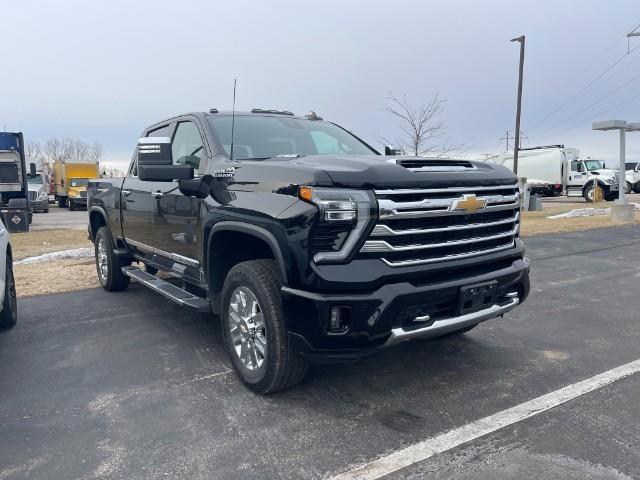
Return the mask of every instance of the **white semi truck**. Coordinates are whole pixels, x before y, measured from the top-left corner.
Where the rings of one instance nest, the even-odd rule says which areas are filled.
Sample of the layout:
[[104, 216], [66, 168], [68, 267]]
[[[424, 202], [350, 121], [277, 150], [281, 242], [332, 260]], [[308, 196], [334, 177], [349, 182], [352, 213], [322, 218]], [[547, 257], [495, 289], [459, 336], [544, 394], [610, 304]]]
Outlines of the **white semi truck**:
[[[532, 194], [551, 196], [565, 195], [569, 197], [583, 197], [588, 202], [593, 202], [595, 182], [603, 189], [605, 200], [610, 201], [617, 199], [619, 185], [617, 171], [605, 168], [604, 162], [600, 160], [588, 159], [580, 159], [578, 148], [566, 148], [562, 145], [553, 145], [530, 148], [526, 148], [519, 151], [518, 176], [526, 178]], [[513, 171], [513, 152], [502, 152], [484, 159], [485, 161], [502, 165]]]

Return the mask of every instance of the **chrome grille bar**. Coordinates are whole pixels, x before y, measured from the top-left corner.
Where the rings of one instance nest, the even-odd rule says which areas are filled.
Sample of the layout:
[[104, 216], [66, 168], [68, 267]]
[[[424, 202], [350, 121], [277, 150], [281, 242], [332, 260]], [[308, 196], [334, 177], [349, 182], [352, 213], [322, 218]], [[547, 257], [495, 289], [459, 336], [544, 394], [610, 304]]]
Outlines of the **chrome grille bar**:
[[[379, 219], [400, 219], [417, 218], [443, 216], [462, 215], [467, 215], [470, 213], [462, 210], [450, 210], [446, 209], [434, 210], [418, 210], [400, 211], [389, 207], [385, 200], [379, 200]], [[512, 203], [490, 205], [482, 209], [477, 210], [475, 213], [479, 213], [492, 212], [519, 208], [519, 200]]]
[[503, 220], [483, 223], [473, 223], [462, 225], [456, 225], [445, 227], [422, 229], [415, 229], [395, 230], [384, 224], [379, 224], [375, 226], [370, 236], [372, 237], [393, 236], [410, 235], [425, 234], [452, 231], [458, 231], [486, 227], [490, 227], [503, 225], [516, 222], [519, 220], [520, 212], [516, 212], [514, 216]]
[[383, 262], [392, 267], [409, 266], [434, 263], [450, 260], [462, 259], [487, 254], [494, 253], [512, 248], [515, 246], [515, 239], [509, 243], [510, 244], [489, 249], [472, 251], [459, 254], [450, 254], [435, 258], [423, 259], [415, 259], [395, 261], [391, 261], [385, 258], [381, 258]]
[[361, 253], [399, 252], [405, 251], [430, 249], [447, 247], [500, 239], [510, 237], [516, 235], [518, 231], [518, 224], [514, 228], [507, 232], [491, 235], [461, 240], [454, 240], [445, 242], [408, 245], [394, 246], [383, 240], [370, 240], [366, 241], [361, 249]]

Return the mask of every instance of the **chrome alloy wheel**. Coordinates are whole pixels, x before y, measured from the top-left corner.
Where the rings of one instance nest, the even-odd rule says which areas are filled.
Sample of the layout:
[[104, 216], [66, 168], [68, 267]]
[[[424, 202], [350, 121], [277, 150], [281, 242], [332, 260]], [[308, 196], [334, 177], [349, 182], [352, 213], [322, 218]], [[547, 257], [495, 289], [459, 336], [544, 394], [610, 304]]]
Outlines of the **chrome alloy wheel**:
[[97, 248], [97, 260], [98, 268], [101, 279], [103, 283], [107, 281], [108, 277], [108, 260], [107, 253], [106, 242], [104, 238], [99, 238]]
[[228, 311], [228, 325], [231, 343], [236, 354], [245, 367], [250, 371], [254, 371], [262, 367], [265, 361], [267, 342], [265, 323], [261, 307], [256, 297], [250, 289], [242, 286], [235, 289], [231, 296]]

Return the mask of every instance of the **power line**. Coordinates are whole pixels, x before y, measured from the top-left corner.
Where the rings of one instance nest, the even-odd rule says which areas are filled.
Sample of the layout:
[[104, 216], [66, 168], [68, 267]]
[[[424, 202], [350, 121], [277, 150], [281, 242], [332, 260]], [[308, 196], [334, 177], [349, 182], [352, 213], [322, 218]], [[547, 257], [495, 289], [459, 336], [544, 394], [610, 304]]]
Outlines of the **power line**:
[[586, 107], [578, 111], [571, 116], [556, 124], [550, 128], [545, 129], [539, 134], [534, 137], [538, 137], [542, 136], [548, 132], [552, 132], [552, 131], [575, 118], [582, 113], [592, 108], [605, 99], [608, 98], [621, 90], [628, 85], [632, 83], [636, 80], [640, 79], [640, 75], [636, 75], [638, 76], [633, 77], [624, 83], [605, 95], [599, 98]]
[[[589, 119], [590, 121], [600, 117], [605, 114], [637, 99], [640, 98], [640, 94], [637, 94], [619, 103], [612, 107], [606, 109], [593, 116]], [[574, 129], [578, 128], [585, 123], [581, 122], [573, 126], [560, 131], [559, 132], [551, 133], [541, 136], [537, 136], [534, 138], [544, 138], [548, 137], [552, 135], [559, 135], [568, 131], [574, 130]]]
[[596, 83], [632, 53], [637, 50], [640, 46], [640, 44], [630, 51], [619, 58], [602, 72], [592, 80], [584, 87], [558, 106], [550, 113], [541, 120], [528, 129], [534, 129], [543, 123], [548, 119], [554, 115], [572, 101], [587, 90]]

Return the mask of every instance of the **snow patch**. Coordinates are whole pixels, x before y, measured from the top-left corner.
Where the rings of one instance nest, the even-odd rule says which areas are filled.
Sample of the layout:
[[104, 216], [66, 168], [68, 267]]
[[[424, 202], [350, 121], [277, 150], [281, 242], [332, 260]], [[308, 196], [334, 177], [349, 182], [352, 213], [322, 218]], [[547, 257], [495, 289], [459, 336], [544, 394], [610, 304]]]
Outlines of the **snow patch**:
[[[591, 207], [589, 208], [574, 209], [564, 213], [547, 217], [548, 219], [567, 218], [572, 218], [593, 216], [606, 215], [611, 215], [611, 208], [595, 208]], [[635, 211], [640, 211], [640, 203], [630, 203], [635, 206]]]
[[47, 253], [40, 255], [26, 258], [22, 260], [14, 262], [16, 264], [27, 264], [45, 262], [66, 259], [82, 259], [94, 257], [94, 249], [91, 247], [83, 247], [79, 248], [66, 250]]

